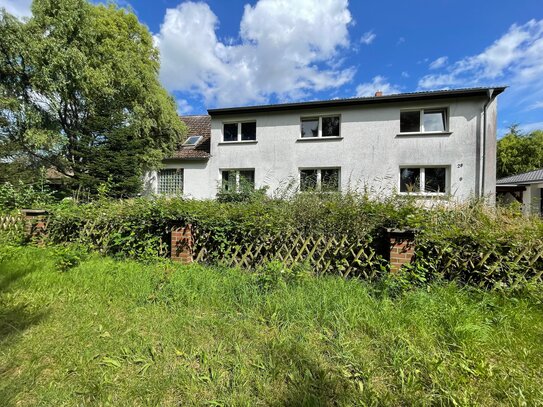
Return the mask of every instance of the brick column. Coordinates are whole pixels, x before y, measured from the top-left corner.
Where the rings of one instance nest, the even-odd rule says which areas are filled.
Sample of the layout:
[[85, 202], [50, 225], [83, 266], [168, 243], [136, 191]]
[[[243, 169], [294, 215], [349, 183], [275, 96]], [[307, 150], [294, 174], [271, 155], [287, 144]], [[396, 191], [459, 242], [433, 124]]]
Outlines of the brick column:
[[26, 234], [29, 239], [42, 237], [46, 233], [47, 223], [47, 211], [43, 210], [22, 209], [21, 212], [25, 218], [25, 224], [24, 229]]
[[414, 255], [414, 250], [415, 246], [414, 241], [414, 237], [415, 231], [411, 229], [407, 230], [391, 229], [387, 229], [390, 247], [390, 272], [398, 272], [404, 264], [410, 263]]
[[183, 227], [176, 227], [172, 229], [171, 234], [171, 259], [174, 261], [183, 263], [188, 264], [193, 262], [193, 244], [192, 225], [189, 224]]

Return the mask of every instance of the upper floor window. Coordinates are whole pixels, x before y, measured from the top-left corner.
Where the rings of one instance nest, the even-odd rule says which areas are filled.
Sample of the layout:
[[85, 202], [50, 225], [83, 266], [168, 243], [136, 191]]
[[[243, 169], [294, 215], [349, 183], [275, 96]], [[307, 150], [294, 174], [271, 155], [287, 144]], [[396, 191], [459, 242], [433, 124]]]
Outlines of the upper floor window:
[[400, 168], [400, 192], [403, 193], [440, 194], [445, 194], [447, 191], [447, 167], [408, 167], [404, 168]]
[[448, 132], [448, 124], [447, 109], [443, 108], [439, 108], [435, 109], [425, 109], [400, 111], [400, 132], [403, 133], [440, 132]]
[[182, 168], [177, 169], [163, 169], [158, 172], [157, 176], [158, 186], [157, 191], [159, 194], [170, 195], [179, 195], [183, 193], [184, 172]]
[[331, 137], [340, 137], [340, 116], [336, 115], [337, 116], [326, 116], [302, 118], [301, 121], [301, 138]]
[[339, 191], [340, 169], [336, 168], [330, 168], [326, 169], [304, 169], [300, 170], [300, 191], [325, 191], [329, 192], [334, 191]]
[[223, 123], [223, 142], [249, 141], [256, 141], [256, 121], [249, 122]]
[[255, 184], [255, 169], [236, 170], [232, 170], [230, 169], [221, 171], [222, 185], [222, 190], [225, 192], [238, 192], [249, 191], [254, 190]]

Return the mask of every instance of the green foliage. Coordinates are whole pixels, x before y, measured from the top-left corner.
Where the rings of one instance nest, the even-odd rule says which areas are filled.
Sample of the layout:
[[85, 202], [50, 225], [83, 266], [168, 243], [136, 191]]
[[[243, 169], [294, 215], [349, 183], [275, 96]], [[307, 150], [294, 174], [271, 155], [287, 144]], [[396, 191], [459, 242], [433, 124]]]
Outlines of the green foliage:
[[264, 292], [251, 274], [238, 270], [157, 263], [144, 264], [93, 256], [68, 272], [59, 274], [50, 248], [21, 247], [9, 260], [0, 260], [0, 351], [1, 357], [0, 405], [111, 405], [190, 406], [213, 405], [242, 406], [264, 405], [311, 406], [458, 406], [540, 405], [543, 395], [541, 383], [543, 315], [541, 303], [521, 292], [479, 290], [450, 284], [434, 284], [394, 296], [375, 292], [372, 285], [356, 279], [345, 280], [338, 277], [309, 278]]
[[65, 272], [77, 266], [88, 257], [88, 252], [86, 247], [80, 245], [67, 243], [67, 244], [55, 246], [53, 249], [53, 258], [58, 271]]
[[508, 134], [499, 140], [497, 144], [497, 176], [499, 178], [543, 168], [543, 130], [536, 130], [528, 134], [524, 134], [519, 131], [517, 125], [512, 125]]
[[279, 288], [283, 288], [290, 284], [295, 284], [305, 280], [311, 276], [311, 268], [309, 264], [305, 263], [297, 263], [288, 268], [281, 262], [276, 260], [268, 263], [258, 268], [254, 274], [256, 283], [259, 289], [263, 291], [270, 291]]
[[8, 213], [17, 209], [33, 209], [42, 208], [48, 206], [54, 202], [53, 193], [45, 186], [37, 186], [30, 184], [25, 184], [20, 181], [13, 184], [7, 182], [3, 184], [0, 184], [0, 214], [4, 213]]
[[[255, 267], [262, 258], [272, 259], [277, 245], [284, 243], [287, 236], [311, 236], [315, 239], [323, 238], [325, 242], [344, 239], [361, 242], [367, 253], [356, 261], [354, 275], [373, 280], [388, 275], [385, 261], [389, 248], [384, 228], [416, 228], [416, 257], [394, 283], [397, 287], [426, 285], [437, 279], [457, 280], [461, 283], [489, 287], [509, 287], [542, 280], [543, 258], [540, 253], [543, 246], [543, 222], [535, 218], [526, 218], [511, 208], [492, 209], [476, 202], [460, 206], [442, 205], [426, 210], [412, 201], [394, 197], [383, 201], [374, 201], [363, 195], [315, 194], [302, 194], [288, 201], [278, 201], [267, 199], [238, 203], [158, 198], [154, 200], [140, 198], [131, 200], [113, 201], [105, 199], [91, 203], [78, 205], [69, 201], [53, 208], [48, 227], [49, 239], [52, 243], [74, 242], [104, 254], [150, 260], [157, 256], [166, 257], [169, 253], [169, 233], [172, 228], [192, 224], [195, 234], [194, 252], [198, 253], [205, 247], [205, 260], [211, 263], [219, 263], [232, 252], [239, 251], [244, 253], [261, 246], [258, 258], [249, 256], [245, 260], [244, 266]], [[328, 273], [342, 274], [354, 257], [354, 253], [330, 250]], [[305, 255], [296, 261], [312, 261]]]
[[172, 151], [183, 137], [185, 127], [178, 117], [174, 100], [158, 82], [159, 56], [147, 27], [139, 23], [134, 13], [113, 5], [95, 5], [85, 0], [33, 0], [32, 17], [26, 21], [21, 21], [3, 11], [0, 15], [0, 156], [7, 163], [27, 163], [30, 167], [36, 162], [43, 166], [56, 169], [66, 177], [68, 186], [75, 191], [84, 190], [94, 194], [100, 184], [109, 180], [111, 184], [110, 192], [112, 196], [134, 195], [141, 189], [141, 175], [145, 169], [159, 166], [162, 159]]

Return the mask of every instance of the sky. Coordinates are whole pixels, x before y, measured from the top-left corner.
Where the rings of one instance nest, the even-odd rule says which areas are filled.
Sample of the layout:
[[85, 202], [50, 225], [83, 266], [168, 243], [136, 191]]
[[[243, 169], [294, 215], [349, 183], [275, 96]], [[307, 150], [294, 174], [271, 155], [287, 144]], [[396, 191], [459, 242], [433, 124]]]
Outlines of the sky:
[[[380, 90], [385, 94], [466, 87], [508, 85], [508, 89], [499, 98], [498, 129], [502, 136], [513, 123], [526, 132], [543, 126], [543, 0], [412, 0], [408, 1], [316, 0], [219, 0], [197, 1], [165, 0], [116, 0], [120, 6], [131, 8], [152, 33], [161, 55], [160, 80], [176, 100], [180, 114], [203, 114], [209, 108], [366, 96]], [[30, 16], [30, 0], [0, 0], [0, 6], [20, 17]]]

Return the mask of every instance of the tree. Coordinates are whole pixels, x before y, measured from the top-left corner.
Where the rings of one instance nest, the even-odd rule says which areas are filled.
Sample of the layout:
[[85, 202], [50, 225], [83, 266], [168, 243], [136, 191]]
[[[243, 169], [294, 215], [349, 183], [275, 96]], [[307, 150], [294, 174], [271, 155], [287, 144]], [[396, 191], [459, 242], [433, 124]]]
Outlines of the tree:
[[497, 177], [499, 178], [543, 168], [543, 130], [537, 130], [531, 132], [526, 135], [519, 131], [518, 125], [514, 125], [510, 127], [508, 134], [498, 141], [497, 146]]
[[145, 170], [158, 167], [162, 159], [174, 149], [184, 135], [185, 127], [178, 117], [174, 100], [161, 86], [158, 79], [159, 57], [148, 29], [139, 22], [133, 13], [113, 5], [93, 5], [85, 0], [33, 0], [31, 19], [21, 21], [0, 10], [0, 155], [0, 162], [5, 163], [26, 161], [33, 164], [37, 162], [48, 168], [54, 168], [68, 178], [70, 188], [95, 192], [100, 184], [108, 180], [114, 195], [127, 195], [137, 193], [141, 187], [141, 176]]

